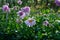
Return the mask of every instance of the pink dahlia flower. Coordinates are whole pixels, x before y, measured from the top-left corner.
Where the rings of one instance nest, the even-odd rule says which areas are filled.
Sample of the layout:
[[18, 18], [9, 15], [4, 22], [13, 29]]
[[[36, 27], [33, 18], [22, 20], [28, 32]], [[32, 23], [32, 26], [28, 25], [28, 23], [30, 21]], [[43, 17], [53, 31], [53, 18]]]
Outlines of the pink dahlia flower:
[[25, 12], [28, 16], [30, 12], [30, 7], [26, 6], [26, 7], [21, 8], [21, 11]]
[[2, 10], [6, 12], [10, 12], [10, 7], [9, 9], [8, 5], [3, 5]]
[[25, 13], [23, 11], [18, 11], [18, 13], [17, 11], [18, 17], [19, 15], [22, 20], [25, 16]]
[[59, 6], [60, 6], [60, 0], [55, 0], [56, 5]]

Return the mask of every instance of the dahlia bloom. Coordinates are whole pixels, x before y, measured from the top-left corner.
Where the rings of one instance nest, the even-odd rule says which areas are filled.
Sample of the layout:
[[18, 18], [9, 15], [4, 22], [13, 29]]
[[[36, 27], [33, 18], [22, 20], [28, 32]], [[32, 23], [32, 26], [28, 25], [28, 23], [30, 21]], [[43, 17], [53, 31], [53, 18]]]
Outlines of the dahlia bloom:
[[60, 6], [60, 0], [55, 0], [56, 5], [59, 6]]
[[22, 20], [25, 16], [25, 13], [21, 11], [18, 11], [18, 13], [17, 11], [18, 17], [19, 15]]
[[21, 11], [25, 12], [28, 16], [30, 12], [30, 7], [26, 6], [22, 8], [21, 7]]
[[21, 2], [23, 1], [19, 0], [16, 2], [21, 5], [23, 3]]
[[9, 9], [8, 5], [3, 5], [2, 10], [6, 12], [10, 12], [10, 7]]
[[30, 27], [34, 26], [36, 24], [36, 20], [32, 18], [29, 18], [29, 19], [25, 21], [25, 24]]
[[44, 27], [45, 26], [48, 26], [49, 22], [47, 20], [43, 22]]

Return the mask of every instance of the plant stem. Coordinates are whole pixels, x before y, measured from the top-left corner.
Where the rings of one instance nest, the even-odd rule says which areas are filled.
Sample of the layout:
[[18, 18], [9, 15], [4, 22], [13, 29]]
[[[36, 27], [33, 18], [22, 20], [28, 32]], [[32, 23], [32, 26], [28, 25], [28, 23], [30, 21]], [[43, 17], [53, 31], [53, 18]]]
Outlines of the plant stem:
[[8, 24], [8, 12], [6, 15], [6, 28]]

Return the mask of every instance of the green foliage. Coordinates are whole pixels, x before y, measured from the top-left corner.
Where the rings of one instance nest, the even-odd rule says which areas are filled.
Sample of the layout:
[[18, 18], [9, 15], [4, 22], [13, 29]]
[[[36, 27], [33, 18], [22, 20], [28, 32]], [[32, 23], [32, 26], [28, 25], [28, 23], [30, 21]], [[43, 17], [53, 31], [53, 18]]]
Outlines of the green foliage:
[[[6, 22], [6, 13], [4, 12], [0, 9], [0, 40], [60, 40], [60, 22], [59, 22], [55, 20], [60, 20], [60, 15], [59, 10], [60, 12], [60, 7], [58, 6], [56, 6], [55, 2], [54, 4], [54, 0], [39, 0], [41, 1], [33, 0], [22, 0], [23, 2], [23, 4], [21, 5], [17, 4], [17, 0], [7, 0], [6, 3], [7, 1], [10, 5], [8, 6], [11, 8], [15, 6], [18, 6], [20, 8], [26, 6], [30, 6], [31, 7], [31, 11], [29, 16], [27, 16], [22, 20], [23, 22], [17, 23], [16, 22], [17, 17], [18, 19], [17, 15], [17, 11], [19, 10], [12, 10], [12, 8], [10, 14], [9, 12], [7, 23]], [[36, 21], [36, 25], [32, 27], [25, 26], [27, 25], [25, 24], [24, 21], [28, 19], [30, 17], [34, 17]], [[47, 20], [49, 21], [49, 25], [48, 26], [44, 26], [43, 23], [46, 19]], [[4, 0], [0, 0], [0, 4], [1, 2], [0, 7], [3, 7], [1, 6], [5, 4], [4, 1]], [[48, 5], [49, 2], [50, 5]], [[37, 6], [37, 7], [36, 8], [36, 6]], [[52, 9], [52, 10], [51, 11], [51, 9]]]

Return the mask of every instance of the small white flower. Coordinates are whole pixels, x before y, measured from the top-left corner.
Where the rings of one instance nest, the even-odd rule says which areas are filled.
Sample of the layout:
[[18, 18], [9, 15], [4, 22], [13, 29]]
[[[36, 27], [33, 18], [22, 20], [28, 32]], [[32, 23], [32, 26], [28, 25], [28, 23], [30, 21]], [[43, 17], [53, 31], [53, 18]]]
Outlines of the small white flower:
[[56, 30], [56, 34], [57, 33], [60, 31]]
[[43, 22], [44, 27], [45, 26], [48, 26], [49, 22], [47, 20]]
[[18, 13], [17, 11], [18, 17], [19, 15], [22, 20], [25, 16], [25, 13], [21, 11], [18, 11]]
[[16, 29], [15, 32], [18, 32]]
[[36, 24], [36, 20], [32, 18], [29, 18], [29, 19], [25, 21], [25, 24], [30, 27], [34, 26]]
[[23, 3], [21, 2], [23, 1], [19, 0], [16, 2], [21, 5]]
[[50, 5], [50, 3], [47, 4]]

